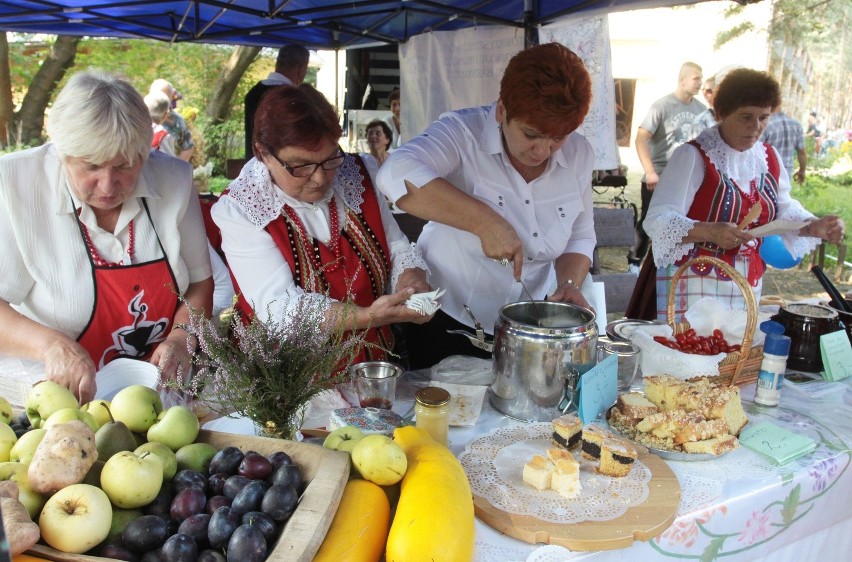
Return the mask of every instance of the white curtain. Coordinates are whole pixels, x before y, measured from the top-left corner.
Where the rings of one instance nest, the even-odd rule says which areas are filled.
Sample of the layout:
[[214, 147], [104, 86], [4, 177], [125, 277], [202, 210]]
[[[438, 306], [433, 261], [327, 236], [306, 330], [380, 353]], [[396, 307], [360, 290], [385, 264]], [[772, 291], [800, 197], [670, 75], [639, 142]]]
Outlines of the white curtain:
[[[499, 83], [508, 60], [523, 48], [523, 29], [498, 26], [481, 26], [454, 31], [442, 31], [420, 34], [400, 46], [402, 134], [403, 142], [415, 136], [445, 111], [493, 103], [499, 95]], [[593, 80], [593, 101], [589, 114], [579, 130], [594, 146], [596, 157], [595, 169], [612, 169], [617, 167], [614, 96], [607, 21], [605, 17], [570, 20], [539, 29], [541, 43], [557, 41], [576, 52], [585, 62]]]

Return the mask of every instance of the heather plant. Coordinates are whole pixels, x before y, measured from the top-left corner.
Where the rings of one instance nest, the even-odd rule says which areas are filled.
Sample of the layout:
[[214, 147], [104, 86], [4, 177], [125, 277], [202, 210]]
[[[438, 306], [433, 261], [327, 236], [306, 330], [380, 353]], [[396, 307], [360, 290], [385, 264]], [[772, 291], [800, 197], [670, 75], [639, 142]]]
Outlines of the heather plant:
[[196, 372], [189, 383], [191, 393], [202, 396], [212, 410], [221, 415], [237, 413], [253, 420], [267, 436], [292, 438], [300, 426], [308, 401], [316, 395], [348, 380], [346, 367], [366, 343], [362, 331], [348, 331], [343, 327], [354, 322], [355, 306], [345, 306], [340, 322], [326, 322], [326, 309], [321, 299], [302, 298], [293, 308], [293, 314], [286, 323], [264, 323], [255, 315], [249, 322], [236, 312], [230, 322], [230, 333], [223, 333], [216, 319], [207, 319], [200, 310], [191, 310], [187, 331], [198, 339], [199, 351], [195, 357]]

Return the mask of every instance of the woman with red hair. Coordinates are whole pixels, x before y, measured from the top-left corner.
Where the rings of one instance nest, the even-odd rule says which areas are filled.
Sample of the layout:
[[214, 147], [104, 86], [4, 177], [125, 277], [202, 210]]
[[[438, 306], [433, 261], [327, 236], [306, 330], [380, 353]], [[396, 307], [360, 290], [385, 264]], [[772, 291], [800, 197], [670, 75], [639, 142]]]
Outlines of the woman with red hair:
[[595, 243], [591, 183], [594, 156], [590, 143], [575, 131], [587, 114], [591, 99], [591, 80], [580, 57], [565, 47], [554, 42], [521, 51], [510, 60], [501, 81], [498, 101], [489, 106], [469, 108], [444, 114], [423, 133], [394, 151], [379, 171], [376, 184], [401, 210], [429, 221], [417, 242], [431, 271], [431, 284], [447, 290], [442, 299], [442, 309], [427, 325], [405, 327], [412, 368], [427, 367], [452, 354], [487, 356], [460, 336], [448, 336], [446, 330], [471, 328], [471, 319], [463, 307], [467, 306], [489, 333], [503, 305], [528, 298], [518, 281], [522, 280], [533, 298], [588, 305], [580, 290], [590, 266]]
[[366, 346], [354, 360], [381, 359], [395, 346], [389, 324], [400, 322], [424, 322], [430, 319], [404, 304], [413, 293], [430, 290], [424, 263], [399, 228], [386, 204], [377, 195], [360, 156], [345, 154], [338, 145], [342, 132], [336, 112], [323, 95], [308, 85], [275, 87], [265, 93], [255, 115], [253, 134], [254, 155], [212, 209], [212, 215], [222, 234], [222, 246], [240, 295], [238, 306], [244, 315], [257, 314], [264, 322], [284, 324], [299, 320], [299, 311], [323, 311], [326, 328], [342, 322], [359, 330], [367, 330], [366, 340], [375, 346]]

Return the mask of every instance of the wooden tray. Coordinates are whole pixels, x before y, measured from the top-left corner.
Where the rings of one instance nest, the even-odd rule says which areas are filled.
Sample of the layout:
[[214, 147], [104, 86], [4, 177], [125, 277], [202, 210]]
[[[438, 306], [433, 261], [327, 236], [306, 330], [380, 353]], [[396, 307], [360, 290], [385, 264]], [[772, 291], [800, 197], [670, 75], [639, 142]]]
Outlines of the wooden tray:
[[531, 544], [541, 543], [559, 545], [574, 551], [592, 551], [617, 549], [629, 547], [636, 540], [647, 541], [659, 535], [672, 524], [676, 516], [681, 496], [681, 491], [677, 478], [666, 463], [655, 455], [642, 451], [638, 457], [651, 471], [652, 477], [649, 483], [649, 497], [643, 504], [628, 509], [624, 515], [610, 521], [589, 521], [573, 524], [559, 524], [540, 520], [534, 517], [510, 514], [496, 508], [485, 499], [474, 495], [475, 515], [495, 529], [507, 535]]
[[[206, 442], [220, 449], [229, 446], [235, 446], [244, 451], [253, 450], [265, 455], [281, 450], [288, 453], [299, 467], [305, 480], [308, 484], [295, 511], [285, 525], [277, 543], [266, 559], [270, 562], [308, 562], [314, 557], [324, 538], [339, 504], [350, 470], [349, 454], [327, 449], [320, 446], [292, 441], [230, 434], [201, 430], [197, 442]], [[26, 553], [57, 562], [96, 562], [115, 559], [63, 553], [38, 543]]]

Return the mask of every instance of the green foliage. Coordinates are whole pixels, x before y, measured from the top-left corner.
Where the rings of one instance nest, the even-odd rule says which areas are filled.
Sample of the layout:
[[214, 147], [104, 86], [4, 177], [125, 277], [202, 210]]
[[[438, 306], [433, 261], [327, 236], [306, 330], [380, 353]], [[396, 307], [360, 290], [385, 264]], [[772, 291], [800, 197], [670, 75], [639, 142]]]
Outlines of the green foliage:
[[714, 49], [717, 50], [726, 43], [753, 31], [755, 27], [751, 22], [746, 21], [738, 24], [729, 29], [722, 31], [718, 33], [714, 42]]
[[829, 214], [840, 215], [847, 224], [852, 224], [852, 199], [849, 195], [852, 188], [852, 170], [835, 176], [819, 173], [813, 169], [809, 169], [804, 185], [793, 184], [792, 196], [797, 200], [807, 209], [819, 217]]

